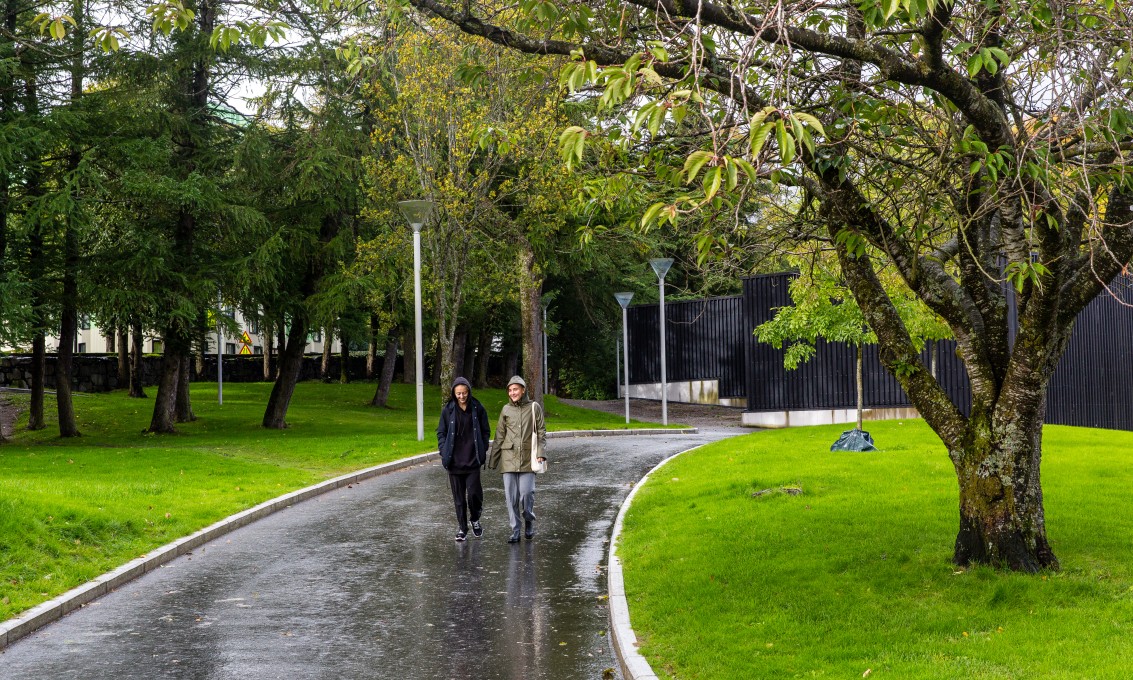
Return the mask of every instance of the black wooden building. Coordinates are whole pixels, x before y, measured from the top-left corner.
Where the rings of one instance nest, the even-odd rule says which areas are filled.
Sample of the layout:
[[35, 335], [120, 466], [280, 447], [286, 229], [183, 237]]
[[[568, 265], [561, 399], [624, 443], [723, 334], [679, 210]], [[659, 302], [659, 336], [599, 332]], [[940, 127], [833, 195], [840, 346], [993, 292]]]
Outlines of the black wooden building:
[[[792, 372], [783, 367], [783, 352], [756, 340], [753, 329], [773, 316], [777, 308], [792, 304], [787, 290], [793, 274], [781, 273], [745, 278], [742, 295], [666, 303], [666, 368], [668, 381], [717, 380], [720, 399], [745, 400], [747, 411], [800, 411], [855, 408], [855, 350], [845, 343], [819, 342], [815, 357]], [[1119, 277], [1079, 315], [1071, 341], [1052, 378], [1048, 392], [1047, 423], [1133, 430], [1133, 277]], [[628, 311], [631, 385], [660, 384], [658, 304], [632, 306]], [[863, 377], [866, 408], [908, 407], [912, 405], [895, 379], [883, 368], [876, 347], [865, 347]], [[924, 361], [928, 366], [935, 351], [937, 377], [962, 412], [970, 408], [968, 377], [952, 341], [939, 341], [925, 347]]]

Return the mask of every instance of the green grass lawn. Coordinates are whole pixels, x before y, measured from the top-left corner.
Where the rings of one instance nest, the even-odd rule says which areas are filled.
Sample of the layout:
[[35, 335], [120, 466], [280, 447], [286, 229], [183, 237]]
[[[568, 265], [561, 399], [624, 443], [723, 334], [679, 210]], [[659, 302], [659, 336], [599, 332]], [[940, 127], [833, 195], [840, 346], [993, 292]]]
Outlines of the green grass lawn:
[[[344, 385], [313, 382], [298, 385], [289, 410], [287, 431], [271, 431], [259, 427], [271, 384], [225, 384], [223, 407], [217, 404], [215, 383], [193, 383], [192, 396], [198, 421], [179, 426], [179, 435], [155, 436], [141, 433], [149, 425], [156, 388], [149, 388], [150, 399], [130, 399], [122, 392], [74, 397], [82, 438], [64, 441], [57, 436], [54, 402], [48, 399], [48, 429], [28, 433], [25, 412], [11, 441], [0, 444], [0, 620], [7, 619], [155, 548], [268, 499], [342, 473], [436, 449], [435, 430], [440, 408], [438, 388], [426, 386], [425, 442], [416, 441], [415, 386], [393, 385], [387, 410], [367, 407], [375, 386], [371, 382]], [[568, 406], [547, 397], [547, 425], [550, 430], [626, 428], [622, 417]], [[475, 390], [489, 412], [492, 427], [507, 394], [502, 390]], [[634, 421], [633, 427], [652, 426]]]
[[[986, 569], [956, 570], [950, 562], [958, 522], [956, 479], [942, 444], [922, 421], [868, 423], [881, 451], [869, 453], [829, 452], [843, 426], [763, 432], [721, 442], [679, 457], [654, 474], [628, 511], [620, 546], [633, 626], [642, 642], [641, 650], [661, 677], [709, 679], [766, 678], [1019, 678], [1133, 678], [1133, 433], [1053, 426], [1045, 429], [1043, 475], [1048, 536], [1063, 566], [1060, 572], [1030, 577]], [[802, 488], [798, 496], [779, 492], [782, 487]]]

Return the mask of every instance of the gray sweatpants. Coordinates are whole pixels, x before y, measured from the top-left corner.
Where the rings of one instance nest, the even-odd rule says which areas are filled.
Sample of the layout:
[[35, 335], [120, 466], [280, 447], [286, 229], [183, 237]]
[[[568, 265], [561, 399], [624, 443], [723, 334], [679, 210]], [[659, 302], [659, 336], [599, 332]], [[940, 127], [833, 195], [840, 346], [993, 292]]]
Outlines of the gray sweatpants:
[[535, 482], [536, 474], [532, 472], [507, 472], [502, 474], [504, 483], [504, 490], [512, 533], [522, 531], [522, 519], [535, 520], [533, 510], [535, 495]]

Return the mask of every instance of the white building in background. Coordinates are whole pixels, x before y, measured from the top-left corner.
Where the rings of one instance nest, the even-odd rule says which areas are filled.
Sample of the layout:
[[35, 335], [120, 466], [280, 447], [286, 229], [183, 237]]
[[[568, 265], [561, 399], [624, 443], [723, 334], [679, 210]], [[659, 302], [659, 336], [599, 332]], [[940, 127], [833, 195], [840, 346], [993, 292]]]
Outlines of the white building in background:
[[[247, 319], [237, 310], [226, 310], [230, 318], [235, 321], [239, 331], [233, 335], [226, 330], [224, 337], [223, 355], [262, 355], [265, 344], [265, 338], [259, 323], [258, 319]], [[110, 341], [103, 329], [97, 328], [86, 318], [80, 317], [77, 331], [75, 353], [109, 353]], [[322, 353], [325, 346], [322, 328], [309, 335], [305, 353]], [[158, 354], [163, 350], [161, 337], [146, 334], [143, 341], [143, 352]], [[217, 353], [218, 333], [214, 330], [207, 337], [207, 354], [213, 355]], [[58, 346], [58, 336], [52, 337], [46, 338], [46, 352], [54, 353]], [[340, 352], [340, 342], [336, 337], [331, 344], [331, 352]], [[278, 340], [271, 340], [273, 353], [278, 353]]]

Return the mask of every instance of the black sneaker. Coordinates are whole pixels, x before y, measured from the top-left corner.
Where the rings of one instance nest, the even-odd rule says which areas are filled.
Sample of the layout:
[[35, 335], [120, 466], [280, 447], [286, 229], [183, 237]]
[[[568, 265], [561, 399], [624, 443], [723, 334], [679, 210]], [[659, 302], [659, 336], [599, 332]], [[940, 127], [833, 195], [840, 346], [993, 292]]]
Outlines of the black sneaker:
[[525, 520], [525, 536], [527, 539], [531, 539], [535, 536], [534, 522], [533, 520]]
[[462, 530], [458, 530], [455, 537], [455, 542], [464, 542], [466, 538], [466, 532]]
[[475, 538], [481, 538], [483, 535], [483, 529], [479, 521], [472, 521], [471, 524], [472, 533]]
[[519, 530], [515, 530], [508, 539], [506, 543], [513, 544], [520, 542], [520, 534]]

